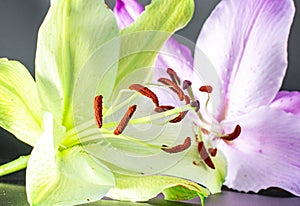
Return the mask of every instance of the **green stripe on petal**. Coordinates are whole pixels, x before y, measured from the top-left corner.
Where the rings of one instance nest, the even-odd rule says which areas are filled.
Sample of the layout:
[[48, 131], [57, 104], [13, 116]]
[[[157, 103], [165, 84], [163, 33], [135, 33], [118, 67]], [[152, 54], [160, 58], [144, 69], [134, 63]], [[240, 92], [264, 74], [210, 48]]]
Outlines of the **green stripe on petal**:
[[[106, 6], [103, 0], [52, 0], [50, 9], [39, 31], [37, 47], [36, 64], [36, 76], [40, 98], [43, 109], [52, 113], [58, 123], [64, 125], [68, 129], [73, 126], [73, 101], [76, 83], [80, 77], [82, 69], [94, 54], [101, 47], [109, 41], [119, 36], [117, 24], [113, 14]], [[93, 77], [96, 72], [100, 80], [109, 68], [103, 67], [101, 63], [106, 61], [106, 56], [99, 55], [99, 60], [95, 62], [89, 63], [88, 68], [84, 68], [85, 72], [91, 72], [90, 76]], [[117, 70], [117, 66], [110, 68], [110, 75], [106, 75], [112, 85], [114, 85], [114, 81]], [[86, 88], [92, 87], [95, 91], [100, 82], [87, 81], [82, 85]], [[109, 54], [118, 56], [118, 47]], [[110, 91], [108, 86], [105, 91]]]
[[[116, 187], [111, 189], [106, 196], [115, 199], [129, 201], [146, 201], [157, 196], [160, 193], [166, 191], [166, 198], [170, 200], [180, 200], [193, 198], [199, 195], [202, 199], [202, 196], [206, 197], [210, 194], [209, 190], [193, 182], [186, 180], [174, 177], [166, 176], [130, 176], [118, 174], [115, 174], [116, 183]], [[185, 192], [189, 191], [190, 195], [180, 198], [175, 199], [175, 194], [181, 190], [174, 190], [172, 191], [168, 189], [179, 186], [185, 188]]]
[[13, 134], [20, 140], [32, 146], [33, 146], [39, 137], [41, 133], [41, 123], [42, 119], [36, 85], [32, 77], [26, 68], [20, 63], [16, 61], [10, 61], [4, 58], [0, 60], [0, 126]]
[[133, 24], [121, 31], [121, 46], [119, 68], [117, 83], [129, 73], [137, 69], [150, 67], [153, 66], [155, 60], [158, 52], [165, 42], [173, 33], [187, 24], [192, 17], [194, 10], [194, 0], [153, 0], [151, 3]]

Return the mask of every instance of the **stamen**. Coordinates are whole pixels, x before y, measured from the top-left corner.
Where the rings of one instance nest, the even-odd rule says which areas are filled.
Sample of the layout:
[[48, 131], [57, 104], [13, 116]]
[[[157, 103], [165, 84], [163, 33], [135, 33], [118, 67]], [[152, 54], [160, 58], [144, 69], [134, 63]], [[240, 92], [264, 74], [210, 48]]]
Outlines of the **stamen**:
[[174, 106], [166, 105], [162, 105], [160, 106], [155, 108], [155, 111], [159, 113], [170, 110], [176, 108]]
[[180, 79], [177, 74], [173, 69], [169, 68], [168, 67], [167, 72], [172, 80], [172, 81], [178, 85], [180, 85], [181, 82]]
[[215, 169], [214, 163], [212, 161], [206, 149], [203, 141], [200, 141], [198, 144], [198, 151], [200, 155], [201, 159], [203, 159], [203, 160], [206, 164], [206, 165], [212, 169]]
[[192, 84], [192, 82], [188, 80], [184, 80], [183, 85], [184, 86], [182, 86], [184, 90], [188, 89]]
[[129, 121], [133, 115], [136, 110], [137, 105], [133, 105], [129, 107], [127, 111], [124, 115], [120, 122], [114, 131], [115, 136], [116, 135], [120, 135], [123, 132]]
[[183, 101], [184, 97], [184, 94], [180, 87], [175, 83], [172, 81], [166, 78], [159, 78], [158, 81], [159, 82], [168, 86], [171, 86], [171, 88], [169, 88], [177, 94], [180, 101]]
[[185, 112], [180, 112], [178, 116], [168, 122], [172, 123], [177, 123], [181, 121], [186, 115], [188, 111], [183, 111]]
[[205, 128], [201, 128], [201, 132], [206, 135], [210, 134], [208, 133], [210, 132], [206, 129]]
[[206, 86], [201, 86], [199, 89], [199, 91], [208, 93], [212, 93], [212, 89], [213, 90], [212, 86], [208, 85], [204, 85]]
[[101, 95], [97, 95], [99, 96], [95, 96], [94, 101], [94, 114], [98, 128], [101, 128], [103, 123], [102, 118], [103, 117], [102, 114], [102, 104], [103, 96]]
[[186, 103], [186, 104], [190, 104], [190, 97], [188, 95], [184, 95], [184, 99]]
[[190, 137], [186, 137], [186, 139], [185, 139], [183, 144], [178, 145], [171, 147], [167, 147], [166, 145], [162, 145], [162, 150], [168, 153], [176, 153], [181, 152], [187, 149], [191, 146], [191, 139]]
[[237, 138], [240, 134], [241, 133], [241, 129], [240, 125], [236, 125], [236, 126], [233, 132], [224, 136], [221, 136], [221, 137], [223, 140], [232, 141]]
[[152, 91], [146, 87], [143, 86], [139, 84], [131, 84], [129, 88], [130, 90], [134, 90], [151, 99], [157, 108], [158, 106], [159, 108], [159, 101], [157, 95]]
[[208, 150], [209, 154], [213, 157], [215, 157], [217, 153], [217, 148], [209, 148]]

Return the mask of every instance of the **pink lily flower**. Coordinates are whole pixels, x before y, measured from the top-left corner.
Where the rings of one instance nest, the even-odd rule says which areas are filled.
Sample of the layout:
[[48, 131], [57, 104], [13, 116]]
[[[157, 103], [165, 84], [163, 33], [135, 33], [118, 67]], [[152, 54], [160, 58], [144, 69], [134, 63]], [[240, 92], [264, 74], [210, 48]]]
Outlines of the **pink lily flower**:
[[[217, 89], [219, 93], [216, 111], [211, 116], [213, 123], [212, 127], [217, 129], [218, 148], [225, 156], [227, 160], [227, 176], [224, 184], [229, 187], [241, 191], [250, 191], [257, 192], [262, 189], [273, 187], [281, 188], [300, 197], [300, 92], [279, 91], [287, 68], [287, 41], [295, 10], [293, 0], [254, 0], [250, 1], [234, 0], [224, 0], [219, 3], [205, 23], [196, 43], [196, 47], [207, 56], [213, 66], [220, 81], [219, 85], [213, 85], [213, 92]], [[201, 73], [205, 69], [197, 57], [197, 50], [193, 61], [191, 53], [186, 47], [177, 43], [174, 39], [170, 39], [164, 46], [164, 50], [171, 54], [180, 51], [180, 59], [171, 61], [160, 55], [156, 63], [157, 67], [172, 67], [181, 78], [188, 78], [197, 73]], [[114, 11], [120, 28], [126, 27], [136, 19], [144, 9], [136, 0], [117, 0]], [[193, 78], [192, 87], [196, 97], [201, 102], [202, 100], [194, 88], [201, 86], [201, 79]], [[226, 140], [226, 134], [230, 134], [234, 130], [235, 134], [235, 140]], [[201, 121], [195, 120], [197, 124], [201, 125]]]

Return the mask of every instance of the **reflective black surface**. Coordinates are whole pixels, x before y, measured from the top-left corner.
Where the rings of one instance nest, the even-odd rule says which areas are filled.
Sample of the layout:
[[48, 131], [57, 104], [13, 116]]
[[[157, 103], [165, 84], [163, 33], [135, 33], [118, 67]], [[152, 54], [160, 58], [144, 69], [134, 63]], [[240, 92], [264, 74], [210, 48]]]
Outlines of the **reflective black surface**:
[[[277, 189], [272, 190], [264, 191], [265, 194], [274, 195], [272, 196], [261, 195], [255, 194], [248, 194], [231, 191], [223, 191], [222, 193], [213, 195], [207, 198], [205, 206], [300, 206], [300, 198], [292, 196], [285, 192], [281, 191]], [[0, 177], [0, 206], [18, 206], [29, 205], [26, 199], [25, 186], [25, 171], [20, 171], [20, 172], [9, 175], [8, 176]], [[124, 202], [112, 200], [105, 199], [95, 202], [83, 205], [95, 205], [95, 206], [99, 205], [126, 206], [148, 206], [152, 205], [161, 206], [184, 206], [201, 205], [199, 199], [195, 199], [191, 201], [185, 202], [176, 202], [164, 201], [162, 194], [157, 197], [147, 202], [140, 203], [128, 202]]]
[[[233, 206], [237, 205], [242, 206], [296, 206], [300, 205], [300, 198], [296, 197], [274, 197], [252, 194], [246, 194], [235, 192], [229, 191], [225, 191], [220, 194], [213, 195], [208, 198], [205, 205], [208, 206]], [[29, 205], [26, 199], [25, 186], [14, 183], [0, 183], [0, 206], [18, 206]], [[108, 205], [137, 206], [151, 206], [149, 205], [166, 206], [170, 205], [179, 206], [184, 206], [201, 205], [198, 199], [193, 200], [188, 202], [171, 202], [163, 200], [161, 196], [158, 197], [153, 199], [148, 202], [144, 203], [123, 202], [119, 201], [109, 200], [104, 199], [93, 203], [85, 204], [83, 205]], [[19, 180], [15, 181], [18, 182]]]

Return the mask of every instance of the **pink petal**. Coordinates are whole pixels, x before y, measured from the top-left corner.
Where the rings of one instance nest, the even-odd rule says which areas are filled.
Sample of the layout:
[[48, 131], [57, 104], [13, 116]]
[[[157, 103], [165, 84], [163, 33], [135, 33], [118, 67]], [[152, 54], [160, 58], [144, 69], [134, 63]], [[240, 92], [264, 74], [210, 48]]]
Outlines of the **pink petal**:
[[293, 0], [253, 0], [249, 1], [233, 0], [223, 0], [215, 9], [204, 25], [197, 42], [197, 47], [203, 51], [209, 58], [212, 62], [221, 80], [223, 88], [223, 93], [221, 99], [221, 106], [218, 118], [219, 120], [236, 116], [246, 113], [260, 106], [269, 104], [273, 100], [281, 85], [287, 66], [287, 41], [295, 10]]
[[116, 17], [118, 25], [119, 25], [119, 29], [122, 29], [128, 26], [135, 21], [140, 14], [144, 11], [144, 7], [140, 4], [139, 4], [137, 0], [116, 0], [116, 4], [114, 9], [114, 13]]
[[265, 189], [271, 187], [279, 187], [296, 195], [300, 196], [300, 120], [299, 116], [284, 112], [283, 110], [267, 107], [262, 107], [240, 117], [233, 121], [226, 121], [222, 122], [226, 132], [231, 132], [238, 123], [242, 128], [240, 136], [231, 143], [220, 142], [218, 148], [223, 152], [227, 159], [228, 167], [228, 171], [225, 183], [228, 187], [236, 189], [240, 191], [252, 191], [257, 192], [261, 189]]
[[291, 113], [298, 115], [300, 115], [300, 92], [295, 91], [291, 92], [287, 91], [280, 91], [276, 96], [270, 106], [276, 108], [278, 108], [286, 112]]
[[179, 75], [182, 80], [182, 81], [187, 79], [191, 80], [192, 76], [193, 66], [193, 59], [192, 54], [190, 49], [184, 45], [179, 43], [174, 39], [176, 38], [169, 38], [168, 40], [160, 51], [156, 61], [155, 67], [158, 68], [155, 70], [154, 79], [158, 79], [158, 78], [163, 76], [168, 77], [164, 74], [167, 68], [171, 68]]

